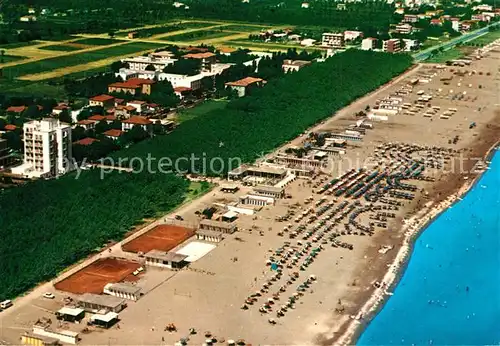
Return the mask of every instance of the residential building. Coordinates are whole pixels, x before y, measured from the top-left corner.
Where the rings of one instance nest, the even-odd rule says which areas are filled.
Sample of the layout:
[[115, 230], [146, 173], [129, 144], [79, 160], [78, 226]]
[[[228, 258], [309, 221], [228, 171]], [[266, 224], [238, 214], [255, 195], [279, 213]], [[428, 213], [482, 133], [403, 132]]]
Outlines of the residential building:
[[117, 118], [121, 119], [125, 119], [129, 118], [137, 113], [137, 108], [131, 105], [119, 105], [115, 107], [115, 111], [114, 113]]
[[414, 39], [403, 39], [404, 45], [404, 51], [411, 51], [418, 50], [420, 47], [420, 43], [418, 40]]
[[375, 38], [370, 37], [362, 40], [361, 47], [362, 50], [374, 50], [376, 46], [376, 43], [377, 39]]
[[123, 82], [119, 82], [108, 85], [108, 93], [117, 92], [121, 92], [133, 95], [144, 94], [150, 95], [152, 91], [152, 87], [156, 82], [151, 79], [131, 78]]
[[201, 65], [201, 70], [204, 71], [211, 71], [211, 65], [215, 63], [216, 61], [216, 55], [213, 53], [209, 52], [206, 52], [202, 53], [190, 53], [183, 56], [184, 59], [195, 59], [200, 61]]
[[114, 107], [115, 99], [113, 96], [112, 96], [104, 94], [90, 98], [89, 101], [89, 105], [92, 106], [100, 106], [104, 108], [105, 109]]
[[18, 115], [23, 113], [27, 108], [26, 106], [11, 106], [6, 109], [6, 113], [12, 113]]
[[302, 39], [304, 40], [300, 41], [300, 45], [303, 46], [314, 46], [317, 41], [314, 39], [306, 38], [308, 39]]
[[384, 40], [383, 43], [382, 49], [384, 52], [388, 52], [392, 53], [399, 52], [401, 49], [400, 44], [400, 40], [398, 39], [391, 39], [387, 40]]
[[174, 64], [178, 60], [172, 58], [169, 56], [164, 56], [162, 57], [157, 54], [151, 55], [146, 56], [139, 56], [123, 59], [121, 61], [128, 64], [128, 69], [132, 70], [141, 71], [145, 70], [149, 66], [153, 66], [156, 71], [162, 71], [167, 66]]
[[134, 126], [138, 126], [142, 127], [143, 130], [150, 134], [152, 134], [152, 127], [153, 123], [148, 119], [144, 117], [140, 116], [133, 116], [128, 119], [122, 121], [122, 131], [127, 132], [125, 131], [131, 130]]
[[[142, 108], [145, 107], [147, 103], [144, 101], [137, 100], [133, 100], [128, 102], [127, 102], [126, 106], [135, 108], [136, 112], [138, 113], [142, 113], [145, 109]], [[130, 112], [132, 112], [130, 109], [126, 109]]]
[[461, 28], [460, 27], [460, 19], [455, 17], [454, 17], [450, 19], [452, 25], [452, 29], [458, 32], [459, 32]]
[[80, 126], [84, 128], [87, 131], [95, 128], [96, 121], [95, 120], [83, 119], [85, 120], [78, 121], [76, 125], [76, 126]]
[[88, 137], [87, 137], [73, 143], [76, 144], [84, 146], [89, 146], [96, 142], [99, 142], [99, 140], [94, 138]]
[[46, 118], [39, 121], [32, 121], [25, 123], [23, 128], [24, 136], [24, 161], [23, 165], [13, 168], [11, 172], [25, 175], [29, 177], [51, 177], [67, 173], [72, 169], [71, 161], [72, 157], [71, 146], [71, 128], [69, 125], [52, 118]]
[[193, 90], [198, 90], [201, 86], [201, 80], [207, 76], [200, 74], [190, 76], [186, 75], [174, 74], [163, 73], [158, 76], [160, 81], [166, 80], [171, 83], [173, 88], [180, 87], [185, 87], [190, 88]]
[[231, 89], [236, 91], [239, 97], [243, 97], [244, 96], [249, 92], [251, 88], [257, 87], [261, 87], [267, 82], [261, 78], [247, 77], [240, 80], [232, 82], [229, 82], [225, 83], [225, 86], [231, 88]]
[[311, 64], [311, 62], [310, 61], [298, 60], [291, 60], [287, 59], [283, 61], [282, 68], [285, 73], [291, 72], [295, 72], [306, 66]]
[[103, 135], [110, 139], [115, 140], [119, 139], [120, 137], [123, 133], [123, 131], [116, 129], [111, 129], [109, 130], [104, 132]]
[[322, 36], [322, 45], [324, 46], [328, 46], [336, 48], [340, 48], [344, 47], [345, 43], [344, 34], [342, 33], [323, 33]]
[[442, 25], [442, 21], [439, 19], [431, 19], [430, 24], [431, 25], [435, 25], [440, 26]]
[[401, 24], [396, 25], [395, 30], [397, 32], [401, 34], [411, 34], [413, 31], [413, 26], [409, 24], [405, 23]]
[[355, 31], [349, 30], [351, 31], [344, 31], [344, 39], [345, 41], [349, 41], [354, 40], [358, 38], [362, 38], [363, 36], [363, 32], [359, 31]]
[[5, 139], [1, 139], [0, 137], [0, 169], [1, 169], [8, 166], [13, 162], [14, 158], [10, 153], [9, 147], [7, 145], [7, 140]]
[[64, 103], [60, 103], [55, 107], [54, 108], [53, 107], [52, 114], [57, 115], [61, 114], [64, 110], [66, 110], [70, 111], [70, 107], [66, 104]]
[[22, 22], [33, 22], [37, 21], [37, 17], [33, 15], [25, 15], [27, 16], [23, 16], [18, 19]]
[[420, 20], [419, 19], [417, 15], [409, 14], [405, 14], [403, 20], [403, 22], [408, 23], [416, 23]]
[[188, 87], [176, 87], [175, 89], [174, 87], [174, 92], [177, 97], [182, 100], [185, 96], [191, 92], [192, 92], [192, 89]]

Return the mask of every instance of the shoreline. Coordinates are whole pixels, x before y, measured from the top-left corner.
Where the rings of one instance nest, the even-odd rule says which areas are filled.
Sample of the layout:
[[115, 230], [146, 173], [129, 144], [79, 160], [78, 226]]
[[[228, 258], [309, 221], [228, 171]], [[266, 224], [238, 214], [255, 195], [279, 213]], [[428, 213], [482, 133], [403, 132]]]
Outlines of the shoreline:
[[[354, 317], [348, 325], [345, 331], [334, 343], [334, 345], [354, 345], [366, 328], [382, 309], [403, 276], [406, 269], [409, 263], [415, 242], [424, 231], [442, 214], [449, 208], [462, 199], [479, 181], [487, 169], [476, 175], [474, 179], [465, 182], [459, 189], [440, 202], [430, 201], [408, 219], [404, 219], [403, 232], [404, 236], [403, 241], [394, 259], [388, 268], [381, 282], [380, 287], [375, 290]], [[490, 161], [496, 151], [500, 150], [500, 141], [497, 142], [491, 146], [482, 159], [486, 161]]]

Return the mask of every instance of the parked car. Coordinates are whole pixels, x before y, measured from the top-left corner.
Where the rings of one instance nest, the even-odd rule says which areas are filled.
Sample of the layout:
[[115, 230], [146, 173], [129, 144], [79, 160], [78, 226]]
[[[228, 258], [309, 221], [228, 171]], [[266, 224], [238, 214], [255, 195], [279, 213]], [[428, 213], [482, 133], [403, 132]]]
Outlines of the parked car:
[[49, 292], [47, 292], [43, 294], [43, 298], [50, 299], [54, 299], [55, 297], [55, 295]]

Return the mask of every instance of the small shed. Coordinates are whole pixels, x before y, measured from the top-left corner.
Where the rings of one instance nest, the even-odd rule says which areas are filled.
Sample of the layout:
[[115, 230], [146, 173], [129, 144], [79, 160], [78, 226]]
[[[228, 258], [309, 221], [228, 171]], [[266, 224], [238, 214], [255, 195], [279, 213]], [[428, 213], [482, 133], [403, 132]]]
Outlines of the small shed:
[[118, 320], [119, 315], [117, 313], [113, 312], [109, 312], [103, 315], [101, 314], [95, 314], [91, 316], [90, 320], [91, 324], [101, 327], [105, 328], [109, 328], [115, 324]]
[[56, 319], [61, 320], [69, 322], [78, 322], [82, 320], [85, 316], [85, 312], [84, 310], [80, 308], [70, 307], [64, 307], [62, 308], [56, 312]]
[[92, 312], [96, 312], [102, 310], [114, 312], [119, 312], [125, 308], [126, 306], [125, 300], [121, 298], [111, 296], [97, 295], [98, 294], [85, 293], [78, 298], [78, 305], [86, 311]]

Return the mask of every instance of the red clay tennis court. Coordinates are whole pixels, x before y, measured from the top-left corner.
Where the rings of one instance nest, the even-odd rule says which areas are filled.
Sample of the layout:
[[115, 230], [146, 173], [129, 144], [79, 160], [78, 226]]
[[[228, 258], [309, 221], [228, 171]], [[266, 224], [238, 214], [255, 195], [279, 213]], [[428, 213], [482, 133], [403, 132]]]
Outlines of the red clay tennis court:
[[122, 281], [136, 281], [138, 278], [131, 274], [138, 268], [142, 266], [139, 263], [111, 258], [107, 258], [103, 259], [100, 259], [63, 280], [55, 284], [56, 289], [77, 294], [90, 293], [101, 294], [106, 283], [116, 283]]
[[146, 253], [153, 250], [169, 251], [195, 234], [194, 230], [189, 228], [173, 225], [158, 225], [149, 231], [125, 244], [121, 246], [124, 251], [137, 253], [139, 252]]

